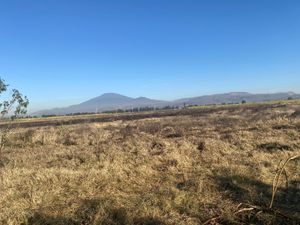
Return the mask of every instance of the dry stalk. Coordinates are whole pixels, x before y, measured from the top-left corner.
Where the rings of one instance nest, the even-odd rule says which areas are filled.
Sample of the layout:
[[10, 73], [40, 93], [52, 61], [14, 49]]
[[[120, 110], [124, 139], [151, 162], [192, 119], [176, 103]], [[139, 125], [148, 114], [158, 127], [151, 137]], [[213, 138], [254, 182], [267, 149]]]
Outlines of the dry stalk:
[[275, 197], [278, 190], [280, 178], [283, 173], [284, 173], [285, 169], [285, 168], [290, 161], [295, 160], [299, 158], [300, 158], [300, 156], [295, 156], [291, 157], [285, 160], [283, 164], [281, 165], [283, 166], [280, 166], [281, 162], [279, 164], [279, 168], [274, 178], [273, 182], [272, 197], [269, 208], [271, 209], [273, 206]]
[[[281, 166], [282, 160], [280, 162], [278, 166], [277, 172], [274, 179], [273, 183], [272, 196], [271, 202], [269, 208], [253, 205], [240, 203], [237, 208], [238, 209], [234, 212], [234, 216], [244, 212], [250, 212], [255, 210], [257, 211], [256, 215], [263, 212], [268, 212], [272, 213], [276, 215], [277, 214], [285, 218], [297, 220], [300, 218], [295, 218], [288, 215], [284, 214], [277, 210], [273, 210], [273, 205], [276, 194], [278, 190], [280, 178], [283, 172], [286, 178], [286, 183], [288, 183], [287, 178], [287, 174], [285, 168], [289, 162], [293, 160], [300, 159], [300, 155], [298, 156], [294, 156], [289, 158], [285, 160], [283, 164]], [[221, 216], [217, 216], [210, 219], [203, 223], [203, 225], [206, 225], [221, 219]]]

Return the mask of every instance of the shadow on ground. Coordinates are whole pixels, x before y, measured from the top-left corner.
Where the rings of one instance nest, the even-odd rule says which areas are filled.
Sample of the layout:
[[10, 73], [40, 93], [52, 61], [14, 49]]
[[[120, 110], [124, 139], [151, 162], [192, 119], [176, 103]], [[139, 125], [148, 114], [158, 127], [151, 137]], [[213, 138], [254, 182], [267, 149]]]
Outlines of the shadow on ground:
[[[238, 204], [241, 203], [247, 203], [252, 205], [261, 206], [267, 209], [270, 203], [272, 196], [272, 185], [267, 184], [255, 179], [251, 179], [247, 177], [239, 175], [227, 176], [229, 175], [223, 175], [221, 176], [217, 176], [215, 177], [218, 188], [224, 195], [225, 197], [230, 199]], [[258, 215], [247, 215], [243, 218], [247, 223], [251, 222], [255, 224], [300, 224], [300, 220], [295, 218], [300, 218], [300, 180], [292, 180], [286, 183], [286, 187], [279, 189], [276, 195], [274, 203], [273, 209], [277, 210], [287, 216], [285, 217], [280, 216], [273, 214], [267, 210], [262, 212]]]
[[68, 218], [60, 216], [50, 216], [43, 213], [37, 212], [24, 223], [21, 225], [126, 225], [130, 224], [135, 225], [166, 225], [158, 219], [150, 217], [131, 217], [124, 208], [117, 208], [105, 207], [107, 203], [103, 205], [103, 200], [85, 200], [78, 209], [75, 214], [74, 218]]

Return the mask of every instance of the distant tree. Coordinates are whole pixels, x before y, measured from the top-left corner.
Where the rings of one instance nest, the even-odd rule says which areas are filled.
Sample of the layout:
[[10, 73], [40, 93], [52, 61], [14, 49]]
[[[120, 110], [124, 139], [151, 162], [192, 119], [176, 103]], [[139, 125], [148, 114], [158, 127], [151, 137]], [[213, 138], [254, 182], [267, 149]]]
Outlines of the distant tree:
[[[29, 102], [26, 96], [24, 96], [16, 89], [12, 89], [8, 96], [6, 100], [1, 100], [0, 103], [0, 118], [1, 122], [0, 127], [0, 161], [1, 159], [2, 153], [7, 141], [7, 136], [12, 127], [12, 121], [17, 118], [26, 114], [27, 113], [27, 109]], [[9, 91], [8, 87], [10, 86], [4, 82], [4, 80], [0, 78], [0, 96], [2, 97], [3, 94]]]
[[244, 100], [243, 99], [242, 104], [246, 104], [246, 100]]
[[[56, 117], [58, 115], [54, 114], [50, 114], [48, 115], [42, 115], [41, 117], [45, 118]], [[74, 114], [68, 114], [69, 116]]]
[[291, 96], [286, 99], [288, 100], [293, 100], [293, 96], [292, 98]]

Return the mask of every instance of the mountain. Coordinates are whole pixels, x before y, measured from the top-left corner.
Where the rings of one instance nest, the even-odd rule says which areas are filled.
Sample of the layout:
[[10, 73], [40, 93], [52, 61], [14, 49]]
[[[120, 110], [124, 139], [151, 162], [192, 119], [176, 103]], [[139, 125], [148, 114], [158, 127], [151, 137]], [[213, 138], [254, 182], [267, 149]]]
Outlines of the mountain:
[[173, 101], [167, 101], [155, 100], [143, 97], [135, 98], [128, 97], [123, 95], [112, 93], [107, 93], [100, 96], [81, 103], [64, 108], [58, 108], [46, 110], [39, 111], [31, 114], [35, 116], [48, 115], [62, 115], [74, 113], [90, 113], [107, 111], [121, 109], [129, 109], [143, 107], [152, 107], [161, 108], [167, 106], [197, 105], [221, 104], [224, 103], [239, 103], [243, 101], [250, 102], [255, 102], [277, 100], [284, 100], [290, 97], [294, 99], [300, 99], [300, 95], [292, 92], [288, 92], [268, 94], [253, 94], [245, 92], [229, 92], [231, 93], [209, 95], [201, 96], [200, 97], [186, 98]]
[[250, 102], [270, 101], [275, 100], [284, 100], [289, 98], [290, 97], [297, 99], [295, 98], [300, 98], [300, 94], [296, 94], [292, 92], [275, 93], [271, 94], [253, 94], [245, 92], [232, 92], [228, 93], [222, 94], [209, 95], [198, 97], [181, 99], [174, 101], [177, 105], [187, 104], [188, 105], [207, 105], [212, 104], [233, 103], [239, 103], [243, 101]]
[[44, 110], [33, 113], [33, 115], [37, 116], [46, 115], [62, 115], [74, 113], [91, 113], [107, 111], [111, 110], [124, 109], [122, 110], [143, 107], [160, 107], [167, 104], [167, 103], [163, 101], [155, 100], [143, 97], [136, 98], [132, 98], [118, 94], [112, 93], [107, 93], [100, 96], [81, 103], [77, 105], [73, 105], [65, 108], [56, 108], [48, 110]]

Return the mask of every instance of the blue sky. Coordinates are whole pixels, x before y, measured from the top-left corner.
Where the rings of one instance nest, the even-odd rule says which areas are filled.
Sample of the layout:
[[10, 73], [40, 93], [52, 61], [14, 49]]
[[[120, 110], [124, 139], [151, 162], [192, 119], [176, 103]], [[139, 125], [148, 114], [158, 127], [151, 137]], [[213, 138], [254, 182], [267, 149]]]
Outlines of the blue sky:
[[31, 101], [31, 111], [77, 103], [107, 92], [115, 92], [134, 97], [144, 96], [152, 98], [169, 100], [177, 98], [235, 91], [264, 92], [291, 91], [300, 92], [300, 0], [150, 0], [111, 0], [107, 1], [93, 0], [42, 0], [10, 0], [0, 2], [0, 76], [13, 86], [27, 94]]

